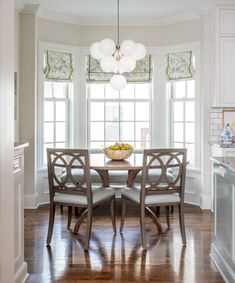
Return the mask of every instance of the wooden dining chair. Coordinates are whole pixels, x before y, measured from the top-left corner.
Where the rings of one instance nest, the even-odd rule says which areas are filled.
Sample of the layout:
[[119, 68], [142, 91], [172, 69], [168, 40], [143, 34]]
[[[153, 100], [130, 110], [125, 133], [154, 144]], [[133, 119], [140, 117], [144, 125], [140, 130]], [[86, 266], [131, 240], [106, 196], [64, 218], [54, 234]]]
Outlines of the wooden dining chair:
[[[115, 213], [115, 193], [114, 189], [106, 187], [93, 187], [91, 183], [90, 172], [89, 155], [88, 150], [82, 149], [51, 149], [47, 148], [48, 166], [48, 174], [50, 198], [50, 206], [49, 223], [47, 240], [47, 244], [50, 244], [52, 235], [55, 215], [55, 209], [56, 205], [61, 205], [68, 206], [68, 227], [70, 226], [72, 207], [79, 207], [83, 209], [83, 211], [75, 227], [76, 227], [76, 232], [83, 220], [87, 217], [86, 232], [85, 243], [84, 250], [88, 251], [91, 233], [93, 209], [97, 207], [104, 202], [110, 201], [112, 223], [114, 234], [116, 234]], [[80, 179], [75, 180], [71, 172], [75, 168], [81, 172], [82, 172]], [[67, 175], [62, 178], [61, 177], [62, 172]]]
[[[123, 230], [125, 214], [126, 200], [128, 199], [138, 204], [140, 208], [140, 221], [141, 229], [142, 247], [146, 250], [145, 214], [146, 211], [153, 219], [158, 228], [161, 232], [161, 225], [159, 229], [158, 219], [153, 209], [156, 207], [165, 206], [166, 210], [167, 225], [170, 227], [170, 205], [179, 205], [179, 218], [181, 234], [183, 245], [186, 245], [186, 239], [184, 219], [184, 199], [185, 183], [186, 169], [187, 149], [150, 149], [148, 150], [144, 150], [142, 180], [141, 187], [125, 188], [121, 189], [122, 199], [122, 210], [120, 232], [121, 234]], [[167, 177], [167, 173], [170, 168], [174, 171], [174, 179], [170, 179]], [[161, 173], [157, 176], [153, 178], [151, 173], [155, 170], [160, 170]]]

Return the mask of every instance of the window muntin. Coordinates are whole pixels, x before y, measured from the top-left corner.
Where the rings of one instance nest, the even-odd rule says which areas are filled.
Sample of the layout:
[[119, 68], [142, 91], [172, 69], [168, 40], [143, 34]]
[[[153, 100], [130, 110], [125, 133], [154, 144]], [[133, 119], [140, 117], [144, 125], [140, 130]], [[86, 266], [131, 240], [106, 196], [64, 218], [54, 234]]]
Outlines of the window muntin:
[[195, 165], [195, 129], [196, 125], [195, 120], [195, 80], [183, 80], [168, 82], [167, 85], [167, 89], [170, 100], [171, 110], [170, 108], [171, 118], [171, 126], [170, 130], [171, 136], [171, 146], [180, 148], [184, 147], [188, 149], [188, 161], [190, 162], [189, 166], [194, 167]]
[[72, 88], [72, 82], [53, 82], [44, 80], [44, 85], [43, 110], [43, 130], [42, 128], [43, 136], [43, 158], [42, 163], [46, 164], [47, 160], [46, 153], [46, 148], [52, 147], [53, 148], [64, 148], [69, 146], [69, 107], [70, 99]]
[[109, 84], [87, 84], [88, 94], [88, 146], [92, 149], [100, 149], [110, 145], [116, 142], [126, 142], [132, 145], [136, 149], [140, 149], [149, 148], [151, 137], [151, 84], [128, 84], [123, 90], [119, 92], [112, 89]]

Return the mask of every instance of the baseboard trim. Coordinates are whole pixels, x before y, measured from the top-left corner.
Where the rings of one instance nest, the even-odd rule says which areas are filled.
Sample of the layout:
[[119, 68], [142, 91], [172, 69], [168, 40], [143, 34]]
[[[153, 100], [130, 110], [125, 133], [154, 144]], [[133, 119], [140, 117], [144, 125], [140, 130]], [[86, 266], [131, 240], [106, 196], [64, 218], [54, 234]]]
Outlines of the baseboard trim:
[[15, 275], [15, 283], [25, 283], [29, 275], [27, 271], [27, 263], [25, 262], [23, 262], [21, 266], [17, 271]]
[[200, 198], [200, 207], [203, 209], [207, 209], [211, 210], [212, 208], [212, 203], [211, 196], [209, 195], [202, 195], [201, 193]]
[[190, 193], [185, 192], [185, 203], [191, 204], [193, 205], [200, 206], [200, 204], [199, 200], [198, 195]]
[[37, 206], [38, 206], [49, 203], [50, 202], [49, 197], [49, 193], [47, 192], [48, 193], [39, 194], [37, 197]]
[[235, 282], [235, 271], [230, 267], [225, 258], [218, 248], [216, 246], [213, 242], [211, 245], [211, 251], [210, 256], [214, 264], [215, 264], [222, 276], [225, 281], [225, 282], [230, 283]]
[[36, 209], [38, 207], [37, 200], [37, 194], [25, 194], [24, 197], [24, 209]]

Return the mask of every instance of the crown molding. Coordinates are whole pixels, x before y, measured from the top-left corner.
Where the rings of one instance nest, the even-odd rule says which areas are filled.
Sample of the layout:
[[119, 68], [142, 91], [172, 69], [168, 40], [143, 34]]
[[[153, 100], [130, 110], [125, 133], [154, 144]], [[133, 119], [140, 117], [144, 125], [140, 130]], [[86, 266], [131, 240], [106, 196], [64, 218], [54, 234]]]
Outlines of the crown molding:
[[38, 16], [41, 10], [40, 5], [38, 4], [26, 4], [21, 12], [21, 14], [26, 15], [36, 15]]
[[62, 14], [49, 11], [48, 10], [40, 9], [40, 12], [38, 13], [38, 17], [44, 19], [59, 22], [76, 25], [81, 25], [81, 19], [75, 16], [71, 16]]
[[[110, 18], [103, 19], [92, 17], [94, 18], [79, 18], [74, 16], [70, 16], [52, 12], [47, 10], [40, 9], [40, 12], [38, 13], [38, 17], [43, 19], [60, 22], [69, 24], [85, 26], [89, 26], [98, 25], [102, 26], [107, 25], [116, 25], [116, 19]], [[159, 26], [177, 23], [191, 20], [200, 18], [200, 16], [205, 12], [201, 11], [199, 12], [193, 12], [159, 19], [153, 18], [142, 18], [125, 20], [121, 20], [120, 26]]]
[[216, 5], [220, 6], [225, 5], [223, 6], [229, 5], [227, 6], [233, 5], [234, 7], [235, 2], [234, 4], [234, 0], [216, 0], [213, 2], [213, 6], [218, 6]]
[[23, 10], [25, 5], [25, 0], [16, 0], [15, 3], [15, 9], [20, 13], [22, 13]]

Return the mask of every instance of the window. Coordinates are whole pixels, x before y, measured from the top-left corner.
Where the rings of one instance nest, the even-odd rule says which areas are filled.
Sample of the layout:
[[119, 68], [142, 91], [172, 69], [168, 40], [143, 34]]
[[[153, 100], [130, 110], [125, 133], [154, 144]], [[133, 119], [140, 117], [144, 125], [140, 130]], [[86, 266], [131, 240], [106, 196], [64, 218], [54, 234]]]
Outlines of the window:
[[151, 84], [128, 84], [123, 90], [119, 92], [112, 89], [109, 84], [88, 84], [88, 146], [92, 149], [100, 149], [110, 145], [116, 142], [125, 142], [131, 144], [136, 149], [150, 148], [151, 134]]
[[43, 160], [43, 164], [45, 164], [47, 160], [46, 153], [46, 148], [52, 147], [53, 148], [63, 148], [69, 146], [69, 108], [70, 96], [72, 87], [72, 83], [68, 82], [58, 82], [44, 81], [44, 85], [43, 118]]
[[167, 85], [167, 91], [170, 98], [170, 102], [171, 108], [170, 112], [171, 116], [171, 125], [170, 129], [171, 135], [171, 146], [176, 148], [180, 148], [184, 147], [188, 149], [188, 159], [190, 163], [190, 167], [195, 165], [195, 102], [195, 80], [191, 80], [183, 80], [168, 82]]

